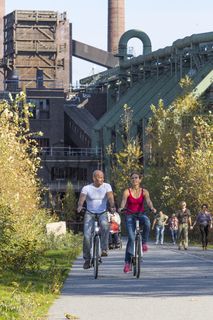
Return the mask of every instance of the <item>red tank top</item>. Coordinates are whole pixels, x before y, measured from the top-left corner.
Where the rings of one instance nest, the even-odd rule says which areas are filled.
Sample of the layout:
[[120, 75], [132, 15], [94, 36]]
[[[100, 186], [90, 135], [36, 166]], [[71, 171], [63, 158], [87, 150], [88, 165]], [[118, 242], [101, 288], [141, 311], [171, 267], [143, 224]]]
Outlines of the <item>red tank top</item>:
[[[132, 195], [130, 188], [129, 191], [129, 195], [127, 199], [126, 208], [134, 212], [144, 212], [144, 198], [143, 189], [141, 189], [141, 193], [139, 197], [138, 198], [134, 198]], [[129, 214], [131, 214], [130, 211]]]

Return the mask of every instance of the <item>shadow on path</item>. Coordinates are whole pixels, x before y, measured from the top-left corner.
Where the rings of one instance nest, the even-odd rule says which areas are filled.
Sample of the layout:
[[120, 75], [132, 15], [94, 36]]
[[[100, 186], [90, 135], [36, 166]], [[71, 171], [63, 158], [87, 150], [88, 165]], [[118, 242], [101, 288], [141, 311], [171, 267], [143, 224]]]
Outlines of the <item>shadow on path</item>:
[[213, 261], [207, 257], [213, 257], [213, 250], [208, 251], [208, 255], [200, 254], [198, 249], [194, 249], [187, 251], [179, 251], [171, 246], [167, 246], [157, 247], [151, 244], [149, 252], [144, 255], [144, 261], [142, 265], [141, 279], [135, 279], [131, 273], [127, 274], [123, 274], [123, 269], [124, 249], [110, 251], [108, 257], [104, 258], [100, 267], [99, 278], [95, 280], [93, 277], [93, 269], [83, 270], [82, 266], [83, 262], [83, 258], [78, 258], [75, 263], [62, 291], [62, 296], [108, 296], [127, 297], [131, 298], [138, 297], [172, 297], [195, 296], [204, 296], [213, 295]]

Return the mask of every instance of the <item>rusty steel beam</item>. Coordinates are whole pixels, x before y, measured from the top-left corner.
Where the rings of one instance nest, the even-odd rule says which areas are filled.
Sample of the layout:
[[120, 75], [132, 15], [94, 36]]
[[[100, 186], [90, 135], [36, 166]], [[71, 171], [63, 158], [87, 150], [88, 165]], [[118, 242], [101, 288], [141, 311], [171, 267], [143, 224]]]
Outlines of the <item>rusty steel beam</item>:
[[96, 64], [107, 68], [111, 68], [115, 67], [118, 63], [118, 58], [114, 57], [114, 55], [113, 54], [103, 50], [83, 43], [75, 40], [72, 40], [72, 55], [76, 57]]

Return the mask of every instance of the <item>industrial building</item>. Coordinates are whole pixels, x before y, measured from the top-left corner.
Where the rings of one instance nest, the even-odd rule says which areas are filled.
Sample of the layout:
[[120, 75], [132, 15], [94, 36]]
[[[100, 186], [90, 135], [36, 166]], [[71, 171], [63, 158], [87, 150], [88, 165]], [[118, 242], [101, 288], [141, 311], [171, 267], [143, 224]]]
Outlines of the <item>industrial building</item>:
[[[194, 35], [173, 42], [172, 46], [161, 49], [153, 52], [150, 38], [147, 34], [139, 30], [129, 30], [125, 32], [125, 9], [124, 0], [108, 0], [108, 52], [73, 39], [72, 34], [72, 26], [67, 17], [66, 13], [59, 13], [51, 11], [15, 11], [3, 17], [4, 13], [4, 1], [0, 0], [1, 7], [0, 16], [0, 55], [3, 50], [3, 44], [1, 39], [4, 39], [4, 52], [0, 61], [0, 75], [4, 75], [1, 97], [6, 97], [8, 91], [17, 92], [24, 89], [27, 94], [27, 99], [35, 104], [34, 116], [31, 120], [31, 128], [33, 132], [40, 131], [44, 133], [43, 137], [36, 137], [41, 148], [42, 168], [39, 173], [42, 180], [52, 193], [64, 192], [68, 180], [72, 181], [76, 191], [91, 180], [91, 174], [94, 169], [104, 167], [107, 173], [107, 163], [104, 150], [112, 141], [116, 143], [116, 149], [120, 146], [119, 138], [116, 134], [123, 109], [123, 105], [127, 103], [133, 110], [133, 126], [132, 135], [139, 134], [145, 156], [144, 161], [150, 156], [145, 135], [145, 128], [151, 113], [150, 104], [157, 104], [159, 98], [163, 99], [165, 104], [169, 106], [181, 92], [179, 82], [182, 77], [189, 75], [193, 80], [193, 90], [199, 96], [205, 96], [210, 109], [213, 103], [212, 83], [213, 75], [213, 32]], [[77, 90], [72, 89], [72, 56], [104, 66], [108, 70], [81, 80], [81, 87]], [[128, 52], [128, 41], [133, 38], [138, 38], [142, 43], [143, 50], [138, 57], [130, 56]]]

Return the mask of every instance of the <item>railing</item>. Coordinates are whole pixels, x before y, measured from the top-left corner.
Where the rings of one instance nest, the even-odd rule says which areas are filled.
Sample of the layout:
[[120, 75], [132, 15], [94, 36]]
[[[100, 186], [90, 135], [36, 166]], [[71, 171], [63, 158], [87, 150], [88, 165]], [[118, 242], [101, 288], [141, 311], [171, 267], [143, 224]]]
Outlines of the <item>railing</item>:
[[58, 13], [53, 11], [35, 11], [27, 10], [23, 12], [24, 11], [17, 10], [16, 13], [16, 17], [18, 21], [22, 21], [27, 20], [27, 21], [31, 20], [40, 21], [57, 21], [58, 17]]
[[[62, 80], [58, 80], [52, 79], [54, 80], [47, 79], [49, 80], [45, 79], [42, 82], [35, 79], [20, 79], [16, 78], [18, 79], [13, 79], [9, 80], [9, 79], [4, 80], [4, 84], [6, 88], [13, 88], [15, 92], [16, 91], [17, 91], [24, 87], [36, 88], [41, 89], [63, 89], [64, 87], [63, 81]], [[8, 89], [8, 91], [12, 91], [10, 90]]]
[[[67, 188], [67, 181], [57, 180], [59, 181], [54, 181], [46, 184], [45, 186], [51, 191], [60, 192], [65, 192]], [[72, 183], [73, 189], [77, 192], [79, 192], [82, 188], [84, 186], [88, 184], [90, 182], [86, 181], [79, 181], [76, 183]]]
[[93, 157], [93, 156], [97, 157], [101, 157], [102, 153], [102, 152], [101, 148], [80, 148], [62, 147], [43, 147], [45, 148], [41, 148], [40, 153], [41, 155], [48, 156], [55, 156], [74, 157]]

